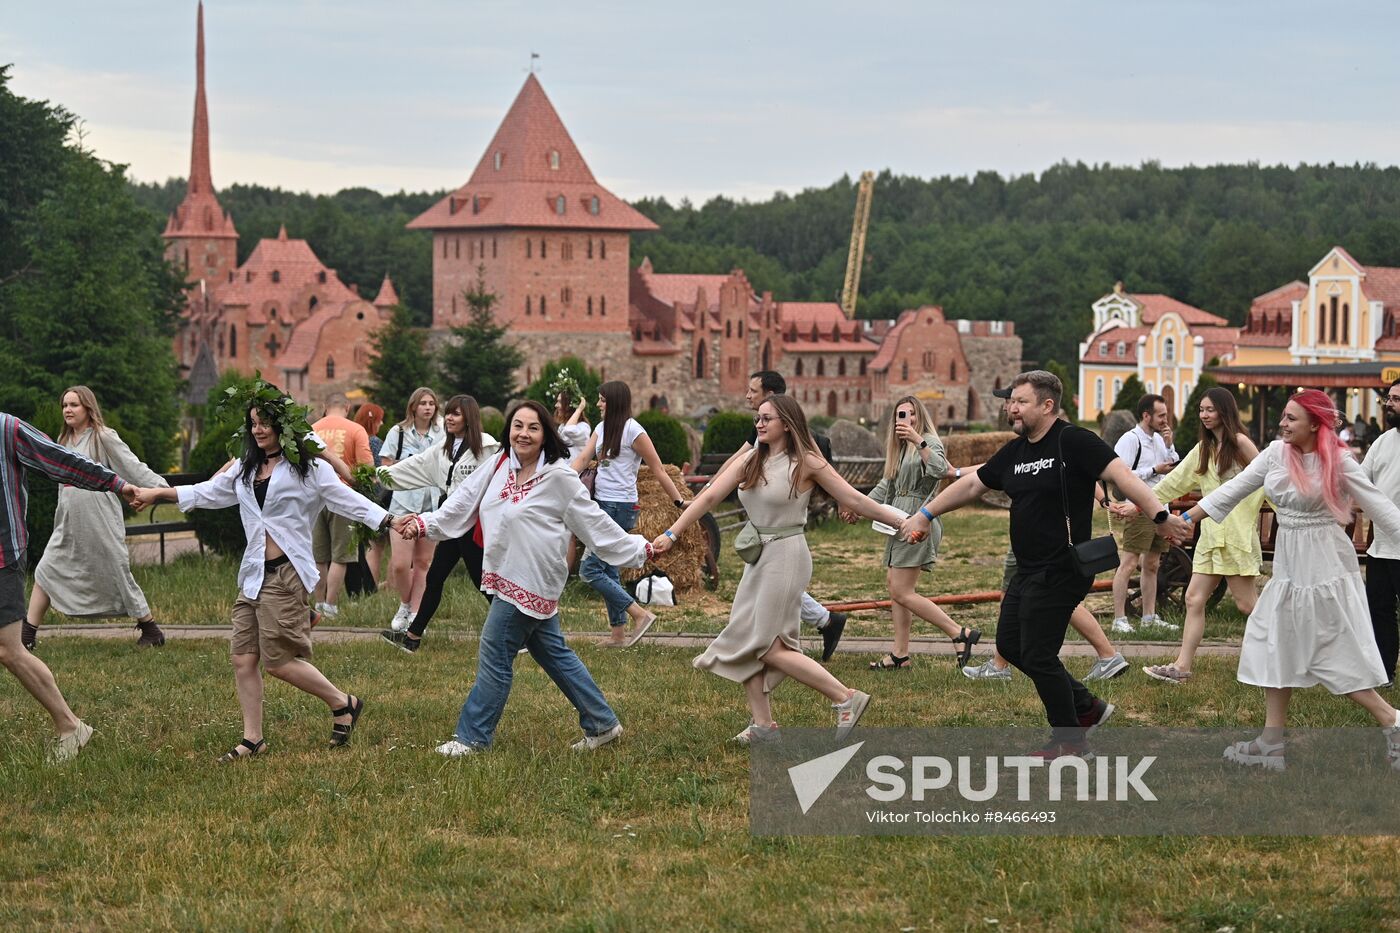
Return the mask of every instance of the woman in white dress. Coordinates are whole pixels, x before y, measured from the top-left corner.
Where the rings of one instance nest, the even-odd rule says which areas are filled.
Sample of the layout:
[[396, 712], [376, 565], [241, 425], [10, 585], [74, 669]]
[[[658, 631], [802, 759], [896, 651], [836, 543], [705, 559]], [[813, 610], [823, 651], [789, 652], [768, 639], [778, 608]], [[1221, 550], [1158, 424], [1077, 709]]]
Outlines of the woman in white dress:
[[[36, 572], [21, 640], [33, 651], [38, 629], [50, 605], [64, 615], [75, 617], [129, 616], [140, 631], [137, 647], [160, 647], [166, 639], [153, 617], [146, 599], [131, 573], [122, 507], [116, 494], [61, 485], [53, 532]], [[126, 482], [139, 487], [164, 487], [165, 480], [134, 455], [115, 430], [107, 427], [95, 396], [87, 386], [79, 385], [65, 389], [60, 398], [64, 426], [57, 439], [59, 444], [111, 469]]]
[[[380, 464], [389, 467], [403, 460], [442, 444], [445, 435], [436, 394], [429, 387], [418, 387], [410, 397], [403, 420], [389, 429], [380, 450]], [[411, 624], [421, 601], [436, 542], [425, 539], [410, 541], [393, 535], [390, 539], [390, 579], [399, 593], [401, 602], [389, 626], [395, 631], [405, 631]], [[432, 488], [394, 491], [388, 510], [394, 517], [431, 510], [436, 504], [438, 491]]]
[[654, 553], [666, 553], [677, 536], [738, 487], [739, 499], [764, 544], [755, 562], [745, 565], [727, 626], [692, 665], [745, 686], [751, 717], [750, 725], [733, 738], [744, 745], [777, 736], [768, 694], [788, 675], [830, 699], [836, 712], [838, 735], [855, 727], [871, 697], [845, 685], [819, 663], [802, 652], [798, 638], [802, 596], [811, 578], [812, 563], [804, 532], [811, 491], [819, 485], [845, 510], [898, 527], [905, 514], [857, 492], [820, 456], [800, 405], [789, 396], [773, 395], [760, 404], [756, 415], [757, 445], [736, 467], [722, 472], [652, 544]]
[[1272, 575], [1250, 614], [1240, 653], [1238, 681], [1266, 689], [1266, 725], [1260, 737], [1225, 749], [1225, 760], [1275, 770], [1284, 768], [1284, 732], [1292, 689], [1322, 685], [1335, 695], [1344, 695], [1367, 710], [1384, 729], [1390, 765], [1400, 771], [1400, 714], [1375, 691], [1387, 680], [1370, 623], [1365, 592], [1354, 547], [1342, 528], [1350, 520], [1352, 500], [1390, 534], [1400, 535], [1400, 510], [1369, 481], [1335, 433], [1338, 414], [1330, 399], [1317, 389], [1293, 395], [1281, 415], [1279, 440], [1274, 441], [1238, 475], [1180, 516], [1167, 519], [1173, 536], [1185, 537], [1192, 523], [1207, 517], [1219, 522], [1261, 487], [1274, 504], [1279, 524]]

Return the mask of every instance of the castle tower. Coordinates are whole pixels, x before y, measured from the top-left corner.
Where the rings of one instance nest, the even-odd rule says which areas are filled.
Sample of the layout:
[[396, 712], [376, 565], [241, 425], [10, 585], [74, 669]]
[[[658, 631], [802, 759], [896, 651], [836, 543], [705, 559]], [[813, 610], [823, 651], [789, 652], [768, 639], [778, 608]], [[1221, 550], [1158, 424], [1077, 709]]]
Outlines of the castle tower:
[[480, 273], [487, 291], [497, 295], [496, 319], [518, 335], [621, 335], [629, 333], [629, 232], [655, 230], [657, 226], [598, 183], [534, 74], [530, 74], [467, 183], [408, 224], [409, 228], [433, 231], [433, 327], [464, 326], [471, 313], [462, 293], [473, 289]]
[[202, 1], [198, 6], [196, 67], [197, 73], [191, 159], [187, 193], [181, 205], [170, 216], [163, 236], [167, 241], [166, 257], [173, 262], [185, 264], [190, 283], [206, 280], [211, 284], [226, 282], [237, 265], [237, 234], [231, 217], [224, 212], [214, 192], [210, 165], [209, 124], [204, 82], [205, 66]]

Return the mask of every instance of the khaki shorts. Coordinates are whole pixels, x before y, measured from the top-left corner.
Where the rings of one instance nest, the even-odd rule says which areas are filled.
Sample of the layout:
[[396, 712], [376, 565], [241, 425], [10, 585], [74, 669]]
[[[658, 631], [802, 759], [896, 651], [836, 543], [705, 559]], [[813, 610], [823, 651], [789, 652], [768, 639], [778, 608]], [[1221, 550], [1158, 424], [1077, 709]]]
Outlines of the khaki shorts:
[[324, 508], [318, 515], [313, 524], [313, 559], [318, 565], [331, 563], [342, 564], [354, 563], [357, 559], [357, 552], [353, 545], [351, 531], [351, 521]]
[[1153, 552], [1164, 553], [1169, 550], [1170, 546], [1166, 539], [1156, 534], [1156, 526], [1151, 517], [1140, 515], [1125, 521], [1110, 513], [1109, 525], [1121, 553], [1142, 554]]
[[250, 599], [241, 593], [235, 603], [231, 614], [232, 624], [231, 655], [260, 655], [264, 667], [278, 667], [300, 658], [310, 658], [312, 654], [310, 617], [307, 592], [292, 563], [286, 562], [267, 572], [257, 599]]

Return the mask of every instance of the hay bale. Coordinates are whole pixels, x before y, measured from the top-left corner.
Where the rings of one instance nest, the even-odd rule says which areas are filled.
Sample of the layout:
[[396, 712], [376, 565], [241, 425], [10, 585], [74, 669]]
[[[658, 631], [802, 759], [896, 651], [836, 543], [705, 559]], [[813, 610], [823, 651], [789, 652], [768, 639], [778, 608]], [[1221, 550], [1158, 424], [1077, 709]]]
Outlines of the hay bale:
[[[639, 569], [621, 569], [623, 581], [632, 582], [652, 572], [653, 567], [666, 573], [678, 591], [691, 591], [702, 587], [706, 545], [699, 527], [693, 526], [681, 534], [670, 551]], [[640, 511], [633, 532], [651, 540], [664, 532], [678, 517], [679, 513], [650, 469], [644, 466], [638, 472], [637, 483]], [[684, 480], [680, 471], [676, 466], [668, 464], [664, 467], [684, 500], [688, 501], [694, 498], [694, 494]]]
[[881, 442], [873, 433], [854, 422], [843, 419], [837, 419], [826, 432], [832, 446], [833, 456], [837, 459], [852, 457], [882, 457], [884, 452]]
[[1004, 445], [1016, 437], [1012, 431], [971, 434], [953, 434], [942, 437], [948, 461], [951, 466], [962, 467], [983, 463]]

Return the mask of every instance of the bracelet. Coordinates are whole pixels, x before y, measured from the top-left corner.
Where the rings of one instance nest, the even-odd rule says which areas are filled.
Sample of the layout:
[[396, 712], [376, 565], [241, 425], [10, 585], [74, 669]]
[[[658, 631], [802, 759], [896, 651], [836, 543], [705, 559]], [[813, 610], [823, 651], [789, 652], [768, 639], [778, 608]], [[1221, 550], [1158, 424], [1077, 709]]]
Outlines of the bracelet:
[[644, 549], [646, 559], [651, 560], [654, 556], [654, 550], [651, 542], [645, 542]]
[[414, 519], [417, 524], [419, 531], [419, 536], [426, 538], [427, 536], [427, 531], [425, 522], [418, 515], [414, 515]]
[[936, 518], [926, 507], [920, 506], [919, 512], [931, 522]]
[[664, 530], [663, 534], [672, 540], [676, 540], [676, 536], [670, 528]]
[[1194, 520], [1190, 517], [1189, 511], [1183, 511], [1180, 515], [1181, 518], [1188, 523], [1190, 523]]
[[954, 473], [954, 479], [960, 479], [962, 475], [961, 467], [956, 467]]
[[685, 506], [685, 501], [681, 499], [676, 499], [672, 501], [676, 508], [684, 510]]

